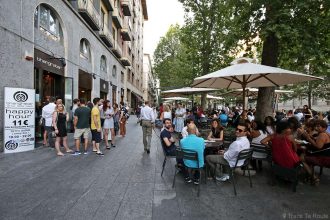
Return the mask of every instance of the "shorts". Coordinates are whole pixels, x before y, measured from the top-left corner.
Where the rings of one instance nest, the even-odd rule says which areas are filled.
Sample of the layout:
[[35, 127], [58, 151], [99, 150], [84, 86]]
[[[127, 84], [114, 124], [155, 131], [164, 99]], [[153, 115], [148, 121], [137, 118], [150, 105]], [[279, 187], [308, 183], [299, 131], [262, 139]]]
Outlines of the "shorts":
[[101, 132], [99, 132], [95, 129], [96, 130], [91, 130], [92, 134], [92, 141], [95, 141], [95, 143], [100, 143], [101, 141]]
[[75, 129], [74, 135], [74, 139], [79, 139], [83, 134], [84, 139], [88, 139], [90, 129], [89, 128], [77, 129], [79, 128]]

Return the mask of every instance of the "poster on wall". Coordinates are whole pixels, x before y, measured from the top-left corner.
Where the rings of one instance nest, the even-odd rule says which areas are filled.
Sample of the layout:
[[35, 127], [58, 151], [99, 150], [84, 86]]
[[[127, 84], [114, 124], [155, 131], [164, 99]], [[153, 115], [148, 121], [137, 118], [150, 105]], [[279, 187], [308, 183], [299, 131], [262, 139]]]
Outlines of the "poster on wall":
[[4, 153], [13, 153], [26, 151], [33, 150], [35, 146], [35, 89], [30, 89], [6, 87], [4, 89], [4, 139]]

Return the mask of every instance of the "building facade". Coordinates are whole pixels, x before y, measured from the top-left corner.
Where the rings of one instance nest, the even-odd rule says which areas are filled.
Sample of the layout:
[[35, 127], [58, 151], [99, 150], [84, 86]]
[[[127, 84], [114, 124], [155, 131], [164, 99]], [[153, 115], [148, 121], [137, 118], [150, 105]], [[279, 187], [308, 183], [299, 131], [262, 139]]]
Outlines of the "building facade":
[[152, 67], [152, 64], [151, 59], [149, 54], [144, 54], [143, 59], [143, 98], [144, 100], [148, 100], [151, 104], [158, 104], [159, 95], [159, 91], [157, 88], [157, 79], [154, 74]]
[[[0, 70], [1, 76], [0, 103], [4, 103], [3, 86], [36, 89], [36, 117], [40, 113], [40, 109], [48, 96], [54, 96], [62, 98], [68, 111], [74, 98], [84, 98], [89, 102], [95, 97], [107, 98], [113, 103], [118, 103], [122, 101], [132, 106], [142, 98], [143, 48], [143, 22], [148, 18], [146, 4], [146, 0], [33, 0], [27, 1], [21, 0], [0, 0]], [[2, 144], [3, 130], [3, 118], [0, 117], [0, 138]], [[3, 107], [0, 111], [3, 114]]]

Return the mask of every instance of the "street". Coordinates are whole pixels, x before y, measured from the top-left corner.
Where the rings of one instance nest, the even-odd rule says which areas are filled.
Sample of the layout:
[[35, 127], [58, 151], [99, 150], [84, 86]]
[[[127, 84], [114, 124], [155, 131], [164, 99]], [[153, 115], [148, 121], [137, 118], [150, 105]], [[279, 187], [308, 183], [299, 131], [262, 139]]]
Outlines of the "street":
[[[299, 182], [296, 193], [291, 191], [290, 184], [280, 181], [274, 186], [269, 185], [268, 180], [269, 165], [264, 164], [264, 170], [252, 178], [253, 188], [249, 187], [248, 177], [237, 176], [237, 196], [234, 196], [233, 188], [231, 182], [218, 183], [208, 180], [206, 185], [202, 181], [200, 197], [197, 197], [197, 187], [192, 184], [185, 184], [181, 176], [177, 177], [176, 186], [172, 190], [172, 183], [174, 171], [174, 159], [167, 162], [163, 177], [160, 176], [161, 168], [164, 157], [158, 137], [153, 133], [151, 153], [147, 154], [143, 151], [142, 136], [142, 129], [136, 122], [135, 116], [131, 116], [127, 125], [127, 134], [125, 138], [117, 136], [116, 148], [107, 151], [103, 142], [102, 146], [105, 157], [99, 157], [92, 153], [86, 155], [74, 156], [67, 154], [63, 157], [57, 157], [55, 151], [49, 148], [39, 147], [33, 151], [13, 154], [0, 153], [0, 219], [31, 219], [35, 220], [62, 219], [124, 219], [173, 219], [269, 219], [303, 219], [308, 217], [330, 219], [329, 203], [330, 199], [330, 170], [325, 168], [319, 186], [313, 186]], [[70, 134], [69, 147], [73, 149], [73, 135]]]

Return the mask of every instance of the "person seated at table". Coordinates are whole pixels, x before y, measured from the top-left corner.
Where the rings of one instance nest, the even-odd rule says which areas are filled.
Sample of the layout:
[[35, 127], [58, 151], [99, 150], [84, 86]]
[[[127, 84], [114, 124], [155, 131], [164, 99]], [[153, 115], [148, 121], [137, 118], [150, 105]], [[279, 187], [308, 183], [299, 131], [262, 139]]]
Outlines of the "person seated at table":
[[311, 183], [316, 184], [320, 181], [316, 176], [312, 174], [312, 170], [303, 160], [303, 159], [298, 156], [296, 152], [297, 148], [296, 144], [292, 135], [292, 131], [290, 125], [287, 121], [280, 121], [276, 126], [276, 133], [268, 136], [260, 142], [265, 145], [270, 147], [270, 143], [271, 141], [272, 156], [273, 162], [282, 167], [291, 169], [296, 167], [302, 163], [304, 169], [308, 174], [311, 178]]
[[[220, 150], [218, 155], [210, 155], [206, 156], [206, 160], [207, 164], [211, 169], [211, 173], [215, 174], [216, 180], [221, 181], [225, 181], [229, 180], [229, 173], [228, 166], [233, 167], [235, 166], [238, 155], [240, 151], [250, 148], [250, 143], [247, 137], [248, 128], [246, 124], [244, 123], [239, 123], [236, 129], [235, 136], [236, 134], [237, 139], [233, 142], [230, 145], [227, 151], [221, 150]], [[218, 169], [216, 171], [216, 166], [217, 164], [224, 165], [223, 170], [223, 174], [222, 176], [216, 175], [220, 173]], [[241, 160], [236, 164], [239, 166], [243, 164], [245, 160]]]
[[317, 136], [318, 134], [319, 133], [315, 130], [316, 124], [316, 120], [314, 119], [312, 119], [304, 123], [304, 126], [297, 129], [298, 136], [298, 140], [299, 139], [307, 141], [307, 137], [311, 137], [313, 138]]
[[307, 141], [312, 145], [312, 149], [314, 150], [313, 155], [318, 156], [330, 156], [330, 134], [326, 132], [327, 128], [327, 123], [323, 120], [317, 120], [315, 124], [316, 124], [316, 127], [315, 128], [318, 133], [318, 135], [314, 138], [304, 133], [303, 135], [305, 135]]
[[175, 156], [176, 154], [176, 148], [177, 146], [175, 144], [176, 141], [172, 134], [173, 134], [173, 128], [171, 120], [172, 119], [166, 118], [163, 120], [164, 128], [161, 132], [160, 135], [162, 147], [163, 147], [165, 151], [168, 156]]
[[275, 133], [275, 122], [274, 118], [270, 116], [266, 116], [264, 120], [264, 125], [266, 126], [266, 130], [269, 135], [273, 135], [271, 134]]
[[300, 122], [294, 117], [290, 117], [292, 118], [287, 119], [287, 121], [290, 125], [291, 130], [292, 134], [295, 139], [298, 138], [299, 134], [298, 130], [301, 126]]
[[221, 113], [219, 115], [219, 119], [222, 126], [227, 127], [228, 121], [228, 116], [225, 112], [225, 110], [221, 110]]
[[[189, 150], [197, 152], [198, 156], [198, 165], [196, 161], [187, 160], [183, 160], [184, 162], [185, 170], [184, 168], [185, 181], [189, 183], [189, 182], [193, 182], [192, 181], [189, 175], [187, 168], [199, 168], [204, 166], [204, 155], [205, 143], [203, 138], [197, 137], [197, 129], [196, 125], [192, 122], [192, 123], [187, 124], [187, 130], [189, 135], [185, 138], [180, 141], [180, 145], [183, 151], [184, 150]], [[195, 171], [194, 173], [193, 180], [194, 184], [198, 185], [199, 183], [199, 172]]]
[[[258, 120], [257, 121], [253, 121], [251, 124], [251, 129], [250, 127], [249, 134], [250, 138], [252, 138], [251, 144], [256, 144], [261, 145], [261, 140], [262, 140], [268, 136], [266, 129], [266, 128], [262, 122]], [[257, 152], [253, 152], [253, 153], [252, 157], [255, 158], [259, 159], [263, 159], [267, 157], [267, 155], [263, 153]], [[254, 169], [256, 169], [256, 160], [252, 159], [251, 162]], [[258, 164], [260, 171], [262, 167], [262, 161], [260, 160], [258, 160]]]
[[[186, 119], [186, 126], [183, 128], [181, 134], [183, 139], [184, 138], [188, 136], [188, 126], [191, 124], [195, 125], [194, 120], [190, 118]], [[199, 136], [200, 134], [197, 127], [196, 128], [196, 135]]]
[[220, 125], [220, 123], [218, 119], [212, 119], [211, 124], [211, 130], [207, 138], [210, 141], [223, 141], [224, 132], [224, 128]]

